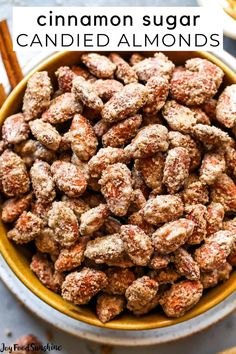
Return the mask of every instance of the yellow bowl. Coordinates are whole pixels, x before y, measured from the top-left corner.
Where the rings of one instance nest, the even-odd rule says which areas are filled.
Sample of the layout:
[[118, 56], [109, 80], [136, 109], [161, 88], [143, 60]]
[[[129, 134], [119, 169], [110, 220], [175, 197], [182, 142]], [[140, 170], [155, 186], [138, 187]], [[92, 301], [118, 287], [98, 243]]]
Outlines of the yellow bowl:
[[[169, 319], [163, 315], [160, 311], [154, 311], [150, 314], [140, 317], [136, 317], [130, 314], [125, 313], [116, 319], [106, 324], [102, 324], [97, 318], [92, 308], [88, 306], [81, 307], [71, 304], [46, 288], [31, 271], [29, 266], [30, 262], [30, 252], [26, 249], [17, 246], [8, 240], [6, 236], [6, 228], [0, 221], [0, 251], [9, 266], [16, 275], [23, 283], [28, 288], [37, 296], [46, 303], [61, 312], [68, 316], [89, 324], [107, 328], [123, 330], [142, 330], [159, 328], [176, 324], [193, 318], [205, 312], [222, 301], [236, 290], [236, 271], [233, 272], [229, 280], [213, 289], [207, 291], [197, 305], [184, 316], [178, 319]], [[47, 70], [55, 83], [54, 71], [60, 66], [78, 64], [82, 52], [59, 52], [43, 62], [26, 76], [13, 91], [7, 99], [0, 112], [0, 124], [2, 124], [5, 118], [21, 110], [23, 95], [29, 78], [35, 71]], [[184, 64], [185, 60], [194, 57], [199, 57], [208, 59], [222, 68], [225, 73], [224, 85], [236, 83], [236, 76], [225, 64], [209, 53], [203, 52], [169, 52], [165, 54], [178, 65]], [[125, 57], [131, 53], [125, 52], [121, 54]], [[149, 51], [142, 54], [147, 56], [151, 54]]]

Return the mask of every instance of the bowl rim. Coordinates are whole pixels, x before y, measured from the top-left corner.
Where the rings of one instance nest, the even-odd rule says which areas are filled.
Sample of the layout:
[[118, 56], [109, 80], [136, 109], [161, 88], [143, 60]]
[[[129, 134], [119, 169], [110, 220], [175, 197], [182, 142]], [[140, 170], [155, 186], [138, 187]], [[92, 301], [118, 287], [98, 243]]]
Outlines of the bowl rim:
[[[189, 320], [202, 314], [221, 302], [236, 290], [236, 272], [235, 270], [231, 276], [234, 281], [223, 287], [223, 291], [217, 296], [217, 300], [213, 297], [205, 303], [203, 302], [199, 308], [194, 307], [194, 316], [191, 310], [182, 317], [175, 319], [169, 319], [167, 318], [158, 324], [143, 322], [137, 319], [134, 321], [132, 315], [128, 316], [127, 322], [116, 320], [103, 324], [94, 316], [88, 317], [88, 313], [79, 310], [79, 306], [74, 305], [67, 302], [68, 306], [63, 306], [61, 296], [52, 292], [39, 282], [39, 281], [36, 277], [38, 286], [36, 287], [25, 277], [11, 257], [9, 257], [9, 250], [2, 237], [0, 237], [0, 252], [10, 268], [21, 282], [34, 294], [39, 298], [52, 307], [68, 316], [94, 326], [103, 327], [103, 328], [121, 330], [143, 330], [160, 328], [168, 326], [172, 326], [185, 321]], [[8, 97], [0, 110], [0, 126], [7, 116], [9, 108], [13, 105], [15, 100], [22, 92], [29, 78], [37, 71], [46, 70], [47, 66], [55, 61], [60, 61], [63, 57], [68, 55], [68, 52], [62, 51], [51, 55], [30, 71], [15, 88]], [[236, 74], [225, 64], [213, 54], [208, 52], [194, 51], [194, 53], [211, 61], [222, 68], [227, 75], [236, 83]], [[0, 230], [0, 235], [3, 228]]]

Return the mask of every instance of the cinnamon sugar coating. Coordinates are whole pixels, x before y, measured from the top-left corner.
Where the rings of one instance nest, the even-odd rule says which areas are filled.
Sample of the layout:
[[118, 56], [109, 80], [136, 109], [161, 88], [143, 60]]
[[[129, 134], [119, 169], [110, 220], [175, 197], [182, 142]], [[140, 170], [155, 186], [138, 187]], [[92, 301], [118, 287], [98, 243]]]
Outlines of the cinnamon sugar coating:
[[108, 79], [113, 78], [114, 72], [116, 68], [116, 65], [111, 62], [106, 56], [95, 53], [86, 53], [88, 54], [83, 54], [81, 58], [82, 62], [86, 65], [90, 72], [98, 78]]
[[152, 242], [154, 247], [156, 251], [162, 254], [167, 254], [171, 253], [177, 249], [186, 242], [193, 232], [194, 228], [194, 222], [190, 220], [183, 218], [165, 224], [155, 231], [152, 236]]
[[101, 289], [107, 285], [107, 278], [104, 272], [97, 270], [84, 267], [81, 271], [77, 272], [73, 272], [66, 276], [65, 280], [62, 285], [62, 297], [66, 300], [78, 305], [87, 304], [95, 294], [96, 295]]
[[83, 109], [81, 102], [77, 100], [76, 99], [73, 93], [65, 93], [61, 95], [52, 100], [48, 109], [43, 113], [42, 117], [43, 121], [48, 122], [52, 124], [63, 123], [73, 118], [74, 114], [79, 113], [77, 114], [82, 113], [82, 109]]
[[99, 96], [98, 96], [91, 83], [90, 83], [80, 76], [76, 76], [73, 80], [72, 92], [77, 100], [81, 101], [84, 105], [96, 111], [100, 111], [103, 107], [103, 103]]
[[119, 92], [115, 93], [109, 101], [105, 104], [103, 109], [101, 113], [102, 117], [106, 122], [111, 123], [119, 121], [137, 113], [140, 108], [144, 106], [147, 101], [148, 94], [148, 90], [144, 85], [137, 83], [132, 83], [125, 86]]
[[71, 150], [75, 153], [77, 157], [84, 161], [88, 160], [96, 153], [98, 142], [94, 132], [93, 128], [87, 119], [83, 116], [79, 114], [76, 114], [73, 119], [70, 128], [69, 133], [69, 139], [71, 143]]
[[30, 131], [28, 123], [25, 120], [24, 114], [20, 113], [18, 113], [13, 115], [6, 118], [2, 126], [2, 138], [5, 143], [10, 144], [17, 144], [28, 139]]
[[30, 128], [33, 135], [36, 139], [37, 140], [47, 148], [54, 151], [58, 150], [60, 145], [61, 139], [61, 137], [55, 127], [54, 127], [49, 123], [44, 122], [40, 119], [36, 119], [29, 123]]
[[18, 197], [23, 194], [28, 192], [30, 188], [30, 182], [29, 175], [27, 171], [26, 167], [22, 159], [15, 153], [8, 149], [4, 151], [0, 157], [0, 188], [4, 194], [8, 197]]
[[118, 54], [116, 53], [112, 53], [109, 55], [109, 59], [116, 65], [115, 75], [119, 80], [123, 81], [125, 85], [129, 84], [130, 83], [134, 83], [138, 82], [138, 78], [136, 73], [134, 69]]
[[149, 263], [151, 256], [153, 252], [153, 248], [151, 240], [149, 236], [145, 234], [145, 233], [142, 229], [135, 225], [123, 225], [121, 228], [121, 237], [123, 241], [125, 250], [131, 259], [136, 265], [143, 266], [147, 265]]
[[40, 233], [43, 227], [43, 223], [41, 219], [35, 215], [33, 213], [24, 211], [17, 220], [15, 225], [14, 228], [7, 233], [7, 237], [12, 240], [19, 244], [24, 244], [30, 242], [36, 238]]
[[153, 301], [157, 294], [158, 289], [159, 287], [158, 283], [154, 280], [147, 276], [142, 276], [144, 277], [139, 278], [132, 283], [127, 289], [125, 293], [125, 294], [127, 301], [127, 308], [134, 313], [139, 314], [139, 312], [151, 302]]
[[23, 106], [22, 108], [26, 122], [40, 117], [45, 110], [49, 107], [52, 93], [52, 88], [51, 81], [46, 71], [41, 72], [37, 72], [32, 75], [28, 81], [26, 90], [24, 95], [23, 102]]
[[85, 177], [83, 173], [80, 168], [76, 166], [69, 162], [65, 162], [59, 160], [54, 162], [51, 166], [51, 171], [53, 176], [53, 180], [54, 180], [58, 188], [70, 197], [77, 197], [84, 193], [86, 189], [87, 185], [87, 182]]
[[105, 147], [109, 146], [118, 148], [122, 147], [128, 143], [137, 133], [139, 127], [140, 127], [142, 120], [142, 116], [138, 114], [134, 116], [133, 116], [115, 124], [103, 134], [102, 139], [103, 146]]
[[111, 212], [118, 216], [122, 216], [126, 214], [129, 206], [131, 202], [133, 189], [132, 188], [131, 173], [127, 166], [121, 163], [116, 163], [116, 164], [109, 166], [103, 171], [102, 176], [99, 182], [101, 186], [101, 191], [105, 198], [108, 206]]
[[177, 318], [182, 316], [195, 305], [196, 305], [202, 296], [203, 287], [200, 281], [185, 280], [178, 283], [172, 285], [170, 289], [165, 292], [160, 299], [160, 303], [165, 313], [169, 317]]
[[79, 236], [79, 231], [78, 222], [76, 217], [73, 211], [67, 206], [65, 202], [54, 202], [49, 212], [48, 217], [48, 224], [50, 228], [54, 231], [54, 239], [63, 247], [69, 247], [73, 245], [78, 240]]
[[125, 308], [125, 298], [117, 295], [102, 294], [98, 296], [96, 307], [96, 312], [99, 319], [102, 323], [105, 323], [111, 320], [115, 317], [119, 315]]
[[55, 187], [54, 183], [50, 169], [50, 165], [48, 163], [44, 161], [36, 160], [32, 167], [31, 166], [30, 174], [32, 185], [33, 190], [35, 195], [37, 199], [41, 200], [43, 202], [48, 202], [48, 203], [53, 201], [56, 195]]

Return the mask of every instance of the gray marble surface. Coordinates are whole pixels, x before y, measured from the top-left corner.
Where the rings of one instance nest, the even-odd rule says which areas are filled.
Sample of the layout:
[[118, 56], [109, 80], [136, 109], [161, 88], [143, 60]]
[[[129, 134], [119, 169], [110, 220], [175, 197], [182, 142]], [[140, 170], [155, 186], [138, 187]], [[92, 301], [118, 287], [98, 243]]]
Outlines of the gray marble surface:
[[[12, 343], [18, 337], [27, 333], [33, 333], [39, 337], [43, 343], [51, 341], [63, 347], [62, 354], [110, 354], [112, 349], [112, 354], [152, 354], [156, 353], [165, 354], [183, 354], [184, 352], [192, 354], [212, 354], [229, 347], [236, 345], [236, 339], [235, 335], [236, 329], [236, 313], [227, 318], [211, 328], [203, 332], [188, 338], [172, 343], [153, 347], [137, 348], [125, 348], [119, 347], [115, 348], [105, 348], [93, 343], [85, 341], [75, 338], [56, 329], [37, 318], [20, 304], [11, 294], [4, 285], [0, 281], [0, 343], [4, 342], [8, 344]], [[31, 5], [45, 6], [52, 5], [73, 5], [82, 6], [107, 5], [112, 6], [122, 5], [171, 6], [193, 6], [197, 4], [195, 0], [131, 0], [112, 0], [108, 1], [100, 0], [6, 0], [0, 0], [0, 19], [5, 18], [10, 19], [12, 6]], [[224, 44], [226, 50], [232, 54], [236, 55], [236, 42], [226, 38]]]

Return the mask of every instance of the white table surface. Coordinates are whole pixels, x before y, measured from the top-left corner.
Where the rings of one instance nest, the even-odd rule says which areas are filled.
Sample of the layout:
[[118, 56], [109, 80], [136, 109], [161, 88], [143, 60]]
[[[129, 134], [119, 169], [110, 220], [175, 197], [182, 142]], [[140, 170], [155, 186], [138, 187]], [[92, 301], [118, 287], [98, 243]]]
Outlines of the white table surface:
[[[52, 342], [63, 347], [62, 354], [109, 354], [106, 350], [99, 345], [75, 338], [56, 329], [35, 317], [17, 301], [0, 281], [0, 343], [10, 344], [18, 337], [24, 334], [32, 333], [38, 336], [43, 343]], [[235, 313], [211, 328], [201, 333], [173, 343], [153, 347], [139, 348], [124, 348], [120, 347], [112, 348], [112, 354], [181, 354], [185, 353], [196, 354], [212, 354], [229, 347], [236, 345], [236, 313]], [[50, 5], [69, 5], [86, 6], [105, 5], [114, 6], [119, 4], [120, 6], [125, 5], [179, 6], [192, 6], [196, 5], [196, 0], [142, 0], [136, 1], [120, 0], [112, 0], [108, 1], [100, 0], [37, 0], [0, 0], [0, 19], [7, 18], [11, 25], [11, 10], [12, 6], [31, 5], [45, 6]], [[32, 53], [20, 53], [19, 58], [23, 69], [32, 56]], [[227, 39], [225, 41], [225, 49], [236, 55], [236, 43]], [[0, 61], [0, 81], [7, 83], [7, 79], [4, 72], [2, 63]], [[57, 353], [52, 351], [51, 353]]]

